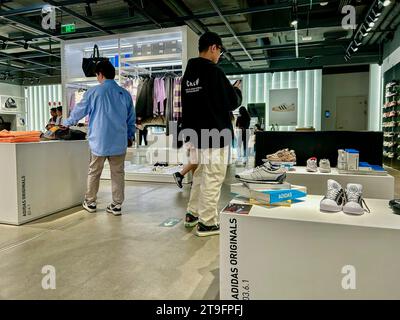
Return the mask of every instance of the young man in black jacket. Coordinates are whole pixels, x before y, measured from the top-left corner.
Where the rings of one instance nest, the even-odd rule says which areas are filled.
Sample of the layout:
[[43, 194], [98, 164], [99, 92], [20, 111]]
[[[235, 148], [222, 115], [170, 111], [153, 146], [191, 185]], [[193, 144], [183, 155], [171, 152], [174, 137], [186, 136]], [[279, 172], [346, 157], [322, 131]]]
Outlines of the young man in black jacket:
[[208, 32], [199, 37], [199, 57], [189, 60], [182, 82], [182, 134], [187, 137], [197, 150], [199, 164], [194, 174], [191, 194], [187, 209], [185, 227], [193, 227], [197, 225], [197, 236], [206, 236], [219, 234], [219, 217], [217, 207], [223, 181], [224, 181], [227, 169], [229, 148], [233, 137], [233, 131], [230, 113], [240, 106], [242, 98], [239, 84], [232, 85], [224, 73], [217, 65], [222, 52], [222, 40], [216, 33]]

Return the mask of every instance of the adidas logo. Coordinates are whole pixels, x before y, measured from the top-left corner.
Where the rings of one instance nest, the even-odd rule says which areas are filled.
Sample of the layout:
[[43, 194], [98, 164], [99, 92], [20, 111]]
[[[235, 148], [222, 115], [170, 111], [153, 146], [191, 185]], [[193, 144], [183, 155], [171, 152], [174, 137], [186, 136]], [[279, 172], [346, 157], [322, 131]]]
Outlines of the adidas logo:
[[195, 87], [199, 85], [199, 79], [198, 79], [193, 82], [187, 81], [186, 84], [187, 87]]

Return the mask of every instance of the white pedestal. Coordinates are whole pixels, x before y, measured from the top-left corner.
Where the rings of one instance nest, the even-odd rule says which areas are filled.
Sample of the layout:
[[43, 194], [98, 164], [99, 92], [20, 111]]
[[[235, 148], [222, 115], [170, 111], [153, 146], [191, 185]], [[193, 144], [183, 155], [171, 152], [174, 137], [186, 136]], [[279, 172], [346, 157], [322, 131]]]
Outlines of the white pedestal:
[[0, 172], [3, 182], [0, 187], [0, 201], [2, 205], [0, 212], [0, 223], [19, 225], [78, 205], [82, 202], [85, 192], [89, 158], [89, 150], [87, 141], [49, 141], [37, 143], [0, 143]]
[[[398, 249], [400, 241], [400, 216], [393, 214], [386, 200], [365, 199], [372, 212], [359, 216], [346, 215], [342, 212], [330, 214], [319, 212], [320, 196], [308, 196], [304, 202], [294, 204], [290, 207], [277, 207], [269, 208], [253, 206], [248, 215], [221, 213], [220, 255], [220, 289], [221, 299], [302, 299], [400, 299], [400, 254]], [[354, 283], [355, 289], [350, 288]]]
[[363, 194], [365, 198], [386, 199], [390, 200], [394, 198], [394, 185], [395, 181], [393, 176], [389, 175], [383, 176], [366, 175], [344, 174], [339, 174], [337, 168], [332, 168], [331, 173], [320, 173], [319, 171], [314, 173], [307, 172], [305, 167], [296, 167], [296, 171], [291, 171], [287, 172], [287, 177], [286, 181], [292, 184], [307, 186], [308, 194], [323, 195], [326, 193], [327, 185], [327, 180], [331, 179], [335, 180], [341, 184], [344, 189], [348, 183], [358, 183], [363, 185]]

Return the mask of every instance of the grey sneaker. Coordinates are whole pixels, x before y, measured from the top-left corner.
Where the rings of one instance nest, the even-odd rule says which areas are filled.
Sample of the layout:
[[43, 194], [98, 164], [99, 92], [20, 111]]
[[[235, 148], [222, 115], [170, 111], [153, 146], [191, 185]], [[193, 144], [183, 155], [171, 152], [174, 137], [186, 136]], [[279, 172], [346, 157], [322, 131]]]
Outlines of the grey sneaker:
[[330, 161], [327, 159], [321, 159], [319, 163], [319, 171], [322, 173], [330, 173], [331, 171]]
[[92, 213], [96, 212], [97, 208], [96, 204], [95, 202], [91, 203], [89, 203], [85, 200], [82, 205], [85, 210], [91, 213]]
[[107, 207], [106, 211], [109, 213], [111, 213], [115, 216], [117, 216], [121, 215], [121, 205], [118, 205], [113, 203], [108, 206]]
[[265, 162], [264, 164], [248, 171], [243, 172], [234, 176], [238, 179], [243, 182], [258, 183], [283, 183], [286, 178], [286, 170], [278, 166], [274, 165], [269, 162]]

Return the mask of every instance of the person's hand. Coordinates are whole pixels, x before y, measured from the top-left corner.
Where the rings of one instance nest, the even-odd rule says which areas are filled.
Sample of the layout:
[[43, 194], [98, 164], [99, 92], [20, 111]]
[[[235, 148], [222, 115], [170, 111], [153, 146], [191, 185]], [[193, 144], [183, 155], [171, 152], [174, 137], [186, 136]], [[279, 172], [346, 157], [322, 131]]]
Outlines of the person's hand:
[[236, 88], [239, 88], [237, 89], [241, 90], [241, 84], [242, 84], [241, 80], [237, 80], [234, 84], [233, 86]]
[[132, 139], [128, 139], [128, 147], [132, 147], [133, 143]]

